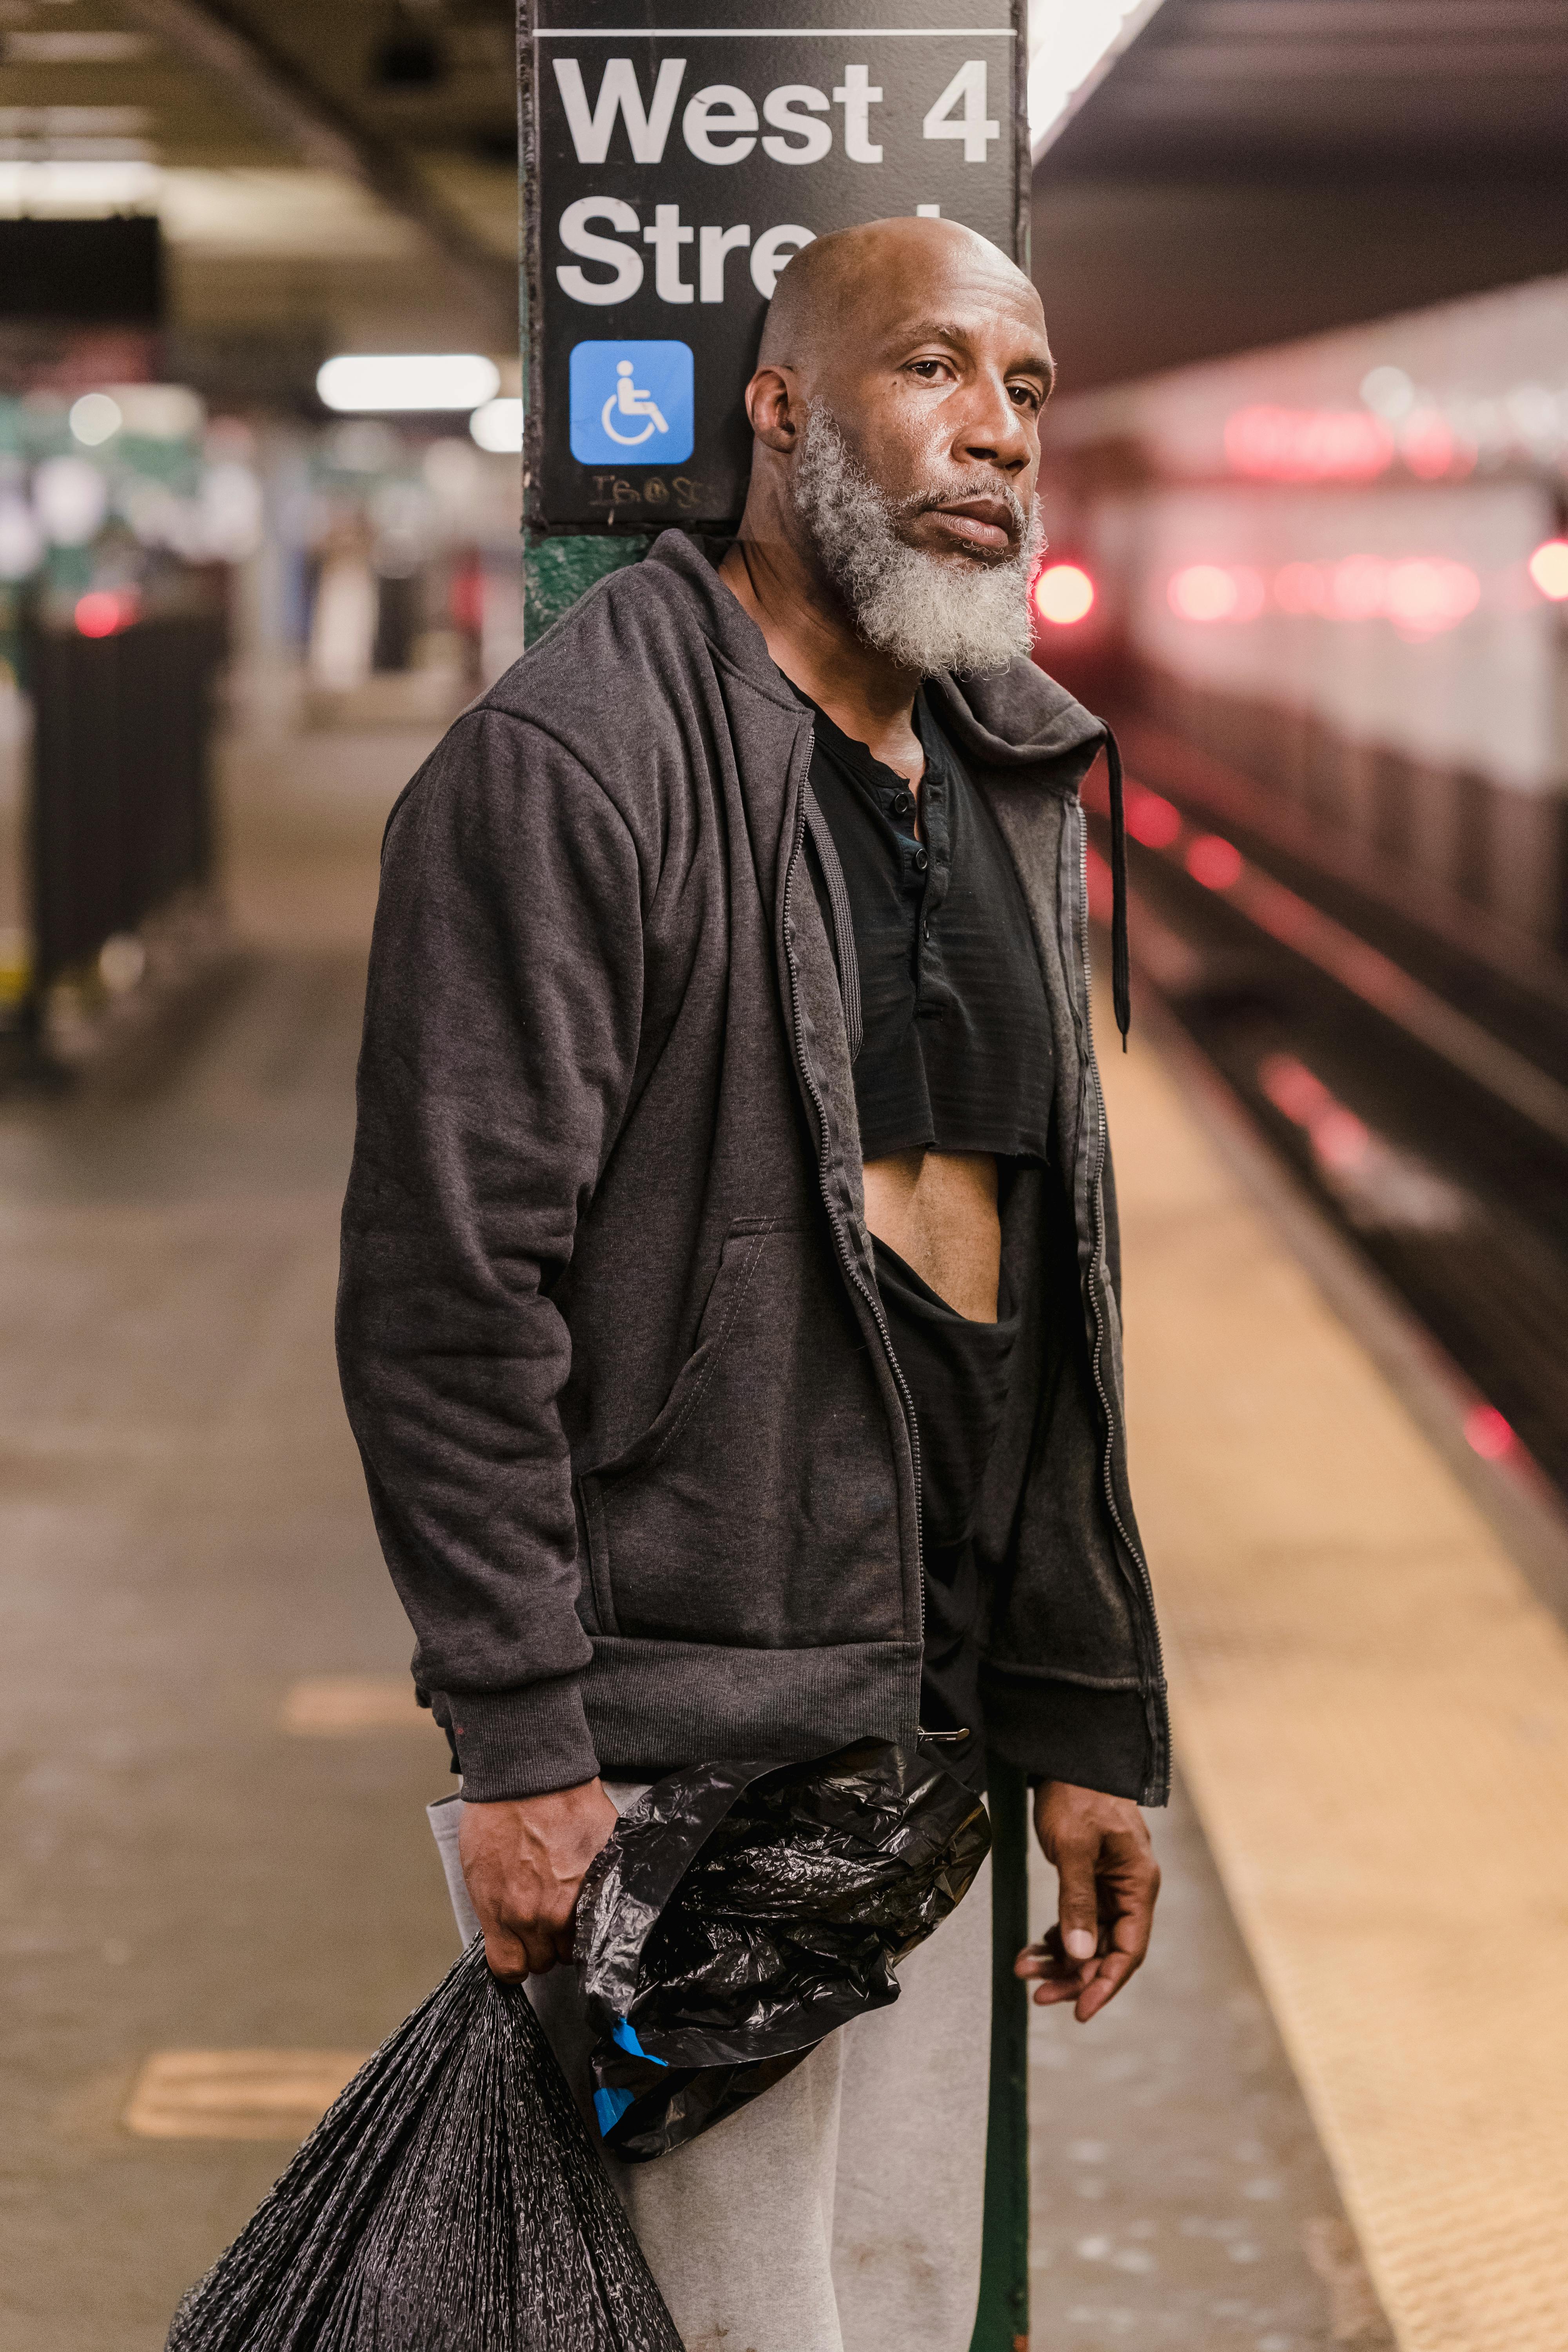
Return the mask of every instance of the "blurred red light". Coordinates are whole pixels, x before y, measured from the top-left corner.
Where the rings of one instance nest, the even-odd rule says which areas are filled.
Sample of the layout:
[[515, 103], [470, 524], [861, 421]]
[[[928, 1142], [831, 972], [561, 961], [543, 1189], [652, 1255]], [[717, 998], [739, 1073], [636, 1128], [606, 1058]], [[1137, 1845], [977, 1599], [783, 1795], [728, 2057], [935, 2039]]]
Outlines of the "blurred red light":
[[1284, 566], [1276, 573], [1273, 584], [1274, 600], [1279, 610], [1294, 614], [1321, 612], [1326, 599], [1322, 566], [1306, 562], [1294, 562]]
[[1401, 456], [1409, 470], [1421, 479], [1433, 481], [1456, 469], [1459, 454], [1452, 430], [1440, 412], [1432, 408], [1417, 409], [1405, 423], [1399, 436]]
[[1354, 1114], [1336, 1104], [1311, 1120], [1310, 1136], [1314, 1151], [1331, 1170], [1347, 1171], [1359, 1165], [1365, 1159], [1371, 1139], [1367, 1128]]
[[1394, 441], [1386, 423], [1364, 410], [1296, 410], [1257, 404], [1234, 412], [1226, 424], [1224, 440], [1226, 459], [1234, 472], [1254, 478], [1292, 481], [1334, 479], [1366, 480], [1385, 470], [1394, 457]]
[[1049, 565], [1038, 574], [1032, 593], [1036, 610], [1042, 620], [1058, 626], [1073, 625], [1084, 619], [1094, 605], [1096, 591], [1090, 576], [1079, 565], [1065, 562]]
[[1396, 562], [1388, 570], [1384, 593], [1384, 607], [1389, 618], [1407, 635], [1431, 635], [1456, 625], [1474, 610], [1481, 595], [1479, 577], [1468, 565], [1441, 559], [1414, 558]]
[[89, 591], [78, 600], [74, 609], [75, 625], [79, 634], [90, 638], [102, 638], [115, 633], [121, 625], [122, 612], [121, 599], [115, 593], [108, 591]]
[[1484, 1460], [1497, 1460], [1506, 1454], [1515, 1444], [1515, 1433], [1502, 1414], [1494, 1408], [1487, 1405], [1477, 1405], [1467, 1413], [1463, 1425], [1463, 1433], [1471, 1448]]
[[1229, 888], [1238, 880], [1243, 870], [1243, 859], [1234, 845], [1220, 835], [1208, 835], [1198, 837], [1188, 849], [1185, 864], [1192, 877], [1206, 887], [1218, 890]]
[[1293, 1055], [1276, 1054], [1266, 1057], [1258, 1069], [1258, 1083], [1267, 1097], [1292, 1122], [1305, 1127], [1334, 1107], [1332, 1097], [1318, 1077]]
[[460, 564], [452, 573], [448, 593], [448, 609], [453, 626], [474, 635], [481, 634], [483, 625], [484, 576], [479, 562], [470, 560]]
[[1234, 614], [1239, 598], [1234, 576], [1220, 566], [1195, 563], [1173, 575], [1166, 593], [1173, 610], [1183, 619], [1206, 623], [1229, 618]]
[[1528, 569], [1534, 585], [1544, 597], [1554, 602], [1568, 600], [1568, 540], [1559, 538], [1545, 541], [1536, 548], [1529, 560]]
[[1127, 794], [1126, 820], [1128, 832], [1142, 844], [1154, 849], [1168, 848], [1181, 834], [1183, 822], [1180, 813], [1167, 799], [1145, 788], [1131, 784]]
[[[1406, 638], [1428, 636], [1454, 627], [1478, 607], [1481, 595], [1481, 580], [1468, 565], [1442, 557], [1413, 556], [1391, 561], [1362, 552], [1331, 563], [1292, 562], [1277, 571], [1270, 584], [1275, 608], [1292, 614], [1318, 614], [1353, 624], [1378, 618], [1387, 619]], [[1558, 593], [1568, 597], [1568, 542], [1563, 542], [1563, 584]]]

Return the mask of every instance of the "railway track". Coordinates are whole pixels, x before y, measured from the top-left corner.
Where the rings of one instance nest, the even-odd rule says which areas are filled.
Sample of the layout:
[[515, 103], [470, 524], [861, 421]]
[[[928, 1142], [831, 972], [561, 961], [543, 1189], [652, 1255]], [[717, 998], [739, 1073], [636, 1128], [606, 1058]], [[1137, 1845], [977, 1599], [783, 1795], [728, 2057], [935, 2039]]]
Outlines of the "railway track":
[[[1465, 1433], [1482, 1456], [1528, 1455], [1568, 1501], [1568, 987], [1551, 956], [1533, 961], [1450, 908], [1391, 904], [1384, 877], [1363, 877], [1324, 860], [1242, 780], [1207, 765], [1172, 739], [1129, 728], [1129, 855], [1133, 962], [1274, 1150], [1412, 1308], [1476, 1396]], [[1108, 818], [1091, 796], [1091, 896], [1109, 906]]]

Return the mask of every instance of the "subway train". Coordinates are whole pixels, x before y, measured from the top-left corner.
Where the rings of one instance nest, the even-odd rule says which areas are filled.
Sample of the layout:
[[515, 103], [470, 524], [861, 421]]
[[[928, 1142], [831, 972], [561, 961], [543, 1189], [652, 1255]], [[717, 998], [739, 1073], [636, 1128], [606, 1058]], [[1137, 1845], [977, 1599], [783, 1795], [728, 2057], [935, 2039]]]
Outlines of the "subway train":
[[1051, 545], [1035, 583], [1038, 659], [1090, 702], [1142, 721], [1233, 770], [1389, 895], [1457, 914], [1508, 940], [1562, 951], [1568, 935], [1568, 278], [1536, 282], [1095, 393], [1060, 394], [1050, 414], [1042, 498]]
[[[1568, 1486], [1568, 279], [1534, 283], [1092, 394], [1066, 396], [1050, 413], [1043, 499], [1050, 543], [1033, 582], [1037, 659], [1117, 726], [1126, 760], [1133, 969], [1247, 1121], [1405, 1303], [1447, 1359], [1465, 1438], [1475, 1452]], [[1110, 843], [1104, 782], [1089, 779], [1091, 904], [1108, 912]]]

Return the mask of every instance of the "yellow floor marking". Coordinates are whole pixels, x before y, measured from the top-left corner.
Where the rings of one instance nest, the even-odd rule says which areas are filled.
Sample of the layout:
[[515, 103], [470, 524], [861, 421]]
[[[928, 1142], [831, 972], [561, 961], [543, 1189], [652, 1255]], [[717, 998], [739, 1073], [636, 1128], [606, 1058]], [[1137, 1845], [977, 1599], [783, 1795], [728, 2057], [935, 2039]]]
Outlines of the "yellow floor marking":
[[1532, 1596], [1484, 1520], [1201, 1129], [1153, 1050], [1105, 1057], [1124, 1231], [1132, 1478], [1167, 1630], [1181, 1759], [1405, 2352], [1564, 2352], [1568, 2319], [1568, 1639]]
[[153, 2053], [142, 2068], [122, 2116], [126, 2127], [138, 2136], [163, 2138], [279, 2139], [302, 2141], [370, 2053], [341, 2051], [233, 2050], [228, 2051], [175, 2050]]
[[430, 1730], [433, 1719], [428, 1711], [418, 1706], [408, 1676], [337, 1675], [301, 1678], [290, 1685], [282, 1706], [281, 1725], [285, 1732], [306, 1737], [346, 1737], [377, 1729]]

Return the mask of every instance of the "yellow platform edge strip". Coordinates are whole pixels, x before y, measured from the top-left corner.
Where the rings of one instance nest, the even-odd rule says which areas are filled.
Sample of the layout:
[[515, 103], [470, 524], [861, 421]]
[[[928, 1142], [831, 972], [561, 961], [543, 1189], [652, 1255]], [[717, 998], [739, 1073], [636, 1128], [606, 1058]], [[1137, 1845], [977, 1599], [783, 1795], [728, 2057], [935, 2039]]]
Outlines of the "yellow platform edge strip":
[[1568, 1641], [1405, 1409], [1203, 1130], [1178, 1075], [1136, 1044], [1130, 1057], [1105, 1057], [1124, 1240], [1130, 1426], [1136, 1496], [1167, 1631], [1180, 1763], [1404, 2352], [1563, 2352], [1568, 2336]]

